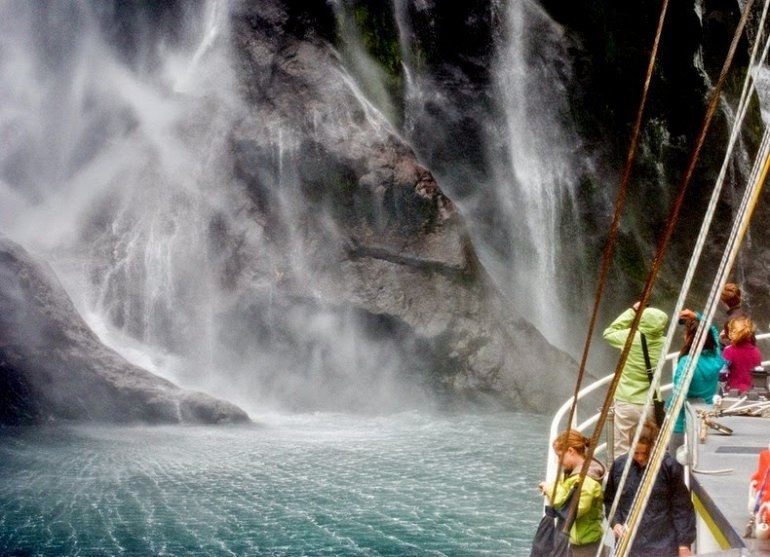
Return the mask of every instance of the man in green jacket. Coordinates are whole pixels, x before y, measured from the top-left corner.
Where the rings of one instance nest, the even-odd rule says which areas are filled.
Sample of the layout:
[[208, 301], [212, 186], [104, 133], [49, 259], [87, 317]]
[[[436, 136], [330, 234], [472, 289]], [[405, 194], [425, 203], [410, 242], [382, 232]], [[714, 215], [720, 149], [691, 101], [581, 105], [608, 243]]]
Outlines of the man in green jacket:
[[[641, 334], [645, 335], [651, 367], [654, 370], [661, 355], [665, 339], [665, 328], [668, 322], [668, 315], [660, 309], [647, 307], [643, 312], [618, 384], [614, 396], [614, 457], [629, 451], [629, 441], [639, 423], [650, 386], [642, 345]], [[611, 346], [622, 350], [628, 337], [631, 324], [639, 307], [639, 301], [633, 307], [624, 311], [604, 330], [603, 337]], [[652, 408], [648, 411], [652, 413]]]

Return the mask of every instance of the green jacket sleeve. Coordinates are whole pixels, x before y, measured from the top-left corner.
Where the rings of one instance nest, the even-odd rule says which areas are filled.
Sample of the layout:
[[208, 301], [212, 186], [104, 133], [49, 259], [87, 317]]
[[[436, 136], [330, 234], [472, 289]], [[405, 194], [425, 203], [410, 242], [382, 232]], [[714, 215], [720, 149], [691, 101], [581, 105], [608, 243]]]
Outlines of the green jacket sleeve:
[[597, 482], [586, 476], [584, 479], [580, 494], [577, 512], [577, 518], [584, 516], [592, 508], [594, 499], [601, 499], [601, 489], [598, 494], [593, 488], [597, 486]]
[[[578, 477], [569, 476], [569, 477], [561, 481], [556, 484], [556, 491], [553, 500], [551, 500], [551, 505], [556, 508], [559, 509], [564, 506], [571, 491]], [[546, 484], [544, 492], [549, 499], [553, 491], [553, 484]]]
[[612, 346], [616, 348], [622, 348], [627, 340], [630, 326], [635, 316], [635, 312], [633, 308], [629, 308], [618, 316], [603, 332], [603, 338]]

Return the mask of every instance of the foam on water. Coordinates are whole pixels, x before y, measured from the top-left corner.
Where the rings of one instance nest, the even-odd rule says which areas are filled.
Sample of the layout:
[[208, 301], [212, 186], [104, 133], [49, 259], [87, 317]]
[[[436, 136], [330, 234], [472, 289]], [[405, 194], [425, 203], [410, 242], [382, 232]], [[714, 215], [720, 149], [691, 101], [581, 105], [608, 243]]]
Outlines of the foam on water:
[[191, 427], [130, 428], [88, 427], [3, 431], [0, 446], [0, 553], [18, 552], [34, 555], [345, 555], [353, 556], [416, 555], [526, 555], [543, 503], [535, 486], [542, 475], [546, 428], [537, 417], [513, 414], [446, 416], [411, 413], [387, 417], [361, 417], [325, 414], [267, 417], [257, 426], [219, 428]]

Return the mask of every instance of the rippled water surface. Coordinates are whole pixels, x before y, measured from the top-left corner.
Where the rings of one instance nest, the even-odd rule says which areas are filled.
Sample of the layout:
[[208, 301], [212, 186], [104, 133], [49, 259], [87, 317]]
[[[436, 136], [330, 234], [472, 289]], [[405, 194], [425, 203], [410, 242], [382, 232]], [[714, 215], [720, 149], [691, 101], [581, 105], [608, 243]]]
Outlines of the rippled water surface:
[[249, 427], [155, 427], [151, 428], [53, 427], [0, 431], [0, 555], [110, 555], [435, 556], [526, 555], [542, 507], [535, 485], [544, 473], [547, 422], [541, 417], [504, 413], [489, 415], [434, 415], [411, 413], [385, 417], [366, 417], [324, 414], [262, 417]]

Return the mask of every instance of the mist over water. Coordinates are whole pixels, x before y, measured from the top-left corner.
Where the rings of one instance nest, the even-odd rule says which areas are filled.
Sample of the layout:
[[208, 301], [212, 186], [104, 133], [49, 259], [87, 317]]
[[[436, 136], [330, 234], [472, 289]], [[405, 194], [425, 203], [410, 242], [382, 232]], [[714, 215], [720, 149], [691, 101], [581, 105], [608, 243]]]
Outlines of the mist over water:
[[[40, 428], [2, 431], [0, 439], [0, 551], [58, 555], [463, 555], [526, 555], [543, 502], [535, 487], [542, 476], [545, 426], [541, 418], [513, 414], [448, 416], [431, 414], [422, 372], [429, 364], [425, 347], [397, 325], [356, 311], [312, 305], [313, 284], [301, 283], [314, 254], [300, 240], [296, 212], [296, 137], [266, 121], [262, 131], [274, 154], [264, 180], [277, 192], [279, 222], [264, 222], [233, 170], [230, 133], [249, 114], [238, 95], [229, 44], [228, 1], [126, 3], [99, 1], [37, 3], [0, 1], [0, 231], [52, 265], [82, 315], [103, 341], [132, 361], [185, 387], [202, 389], [244, 407], [259, 425], [247, 428]], [[531, 112], [522, 99], [533, 92], [531, 82], [506, 74], [518, 87], [506, 88], [508, 154], [495, 179], [506, 186], [493, 203], [504, 209], [505, 239], [525, 238], [508, 252], [476, 238], [482, 257], [509, 294], [532, 279], [526, 273], [511, 275], [510, 258], [546, 277], [527, 316], [536, 321], [553, 289], [556, 237], [534, 225], [552, 222], [570, 198], [569, 143], [555, 129], [537, 145], [549, 145], [550, 163], [524, 165], [533, 152], [513, 139], [557, 124], [544, 113], [532, 128], [522, 119]], [[391, 116], [380, 88], [360, 86], [348, 76], [367, 117]], [[408, 90], [407, 131], [431, 89], [407, 68]], [[346, 55], [357, 58], [361, 76], [372, 69], [353, 36]], [[306, 288], [288, 299], [277, 286], [290, 277]], [[265, 414], [272, 405], [282, 411], [361, 412], [355, 419], [347, 414]], [[522, 203], [537, 213], [529, 221], [508, 220]], [[512, 49], [503, 67], [526, 73], [532, 60], [515, 63]], [[375, 342], [373, 331], [389, 328], [390, 340]], [[537, 204], [536, 188], [546, 186], [548, 203]], [[277, 247], [266, 240], [271, 234], [286, 238]], [[468, 211], [471, 228], [484, 216]], [[406, 10], [400, 1], [397, 14], [403, 27]], [[417, 407], [422, 411], [372, 416]], [[335, 235], [331, 222], [320, 234]]]
[[[423, 404], [422, 386], [414, 381], [425, 365], [416, 349], [394, 329], [390, 341], [374, 341], [371, 319], [351, 311], [313, 305], [313, 284], [306, 271], [314, 263], [312, 247], [301, 243], [296, 138], [271, 122], [263, 122], [260, 132], [275, 156], [257, 171], [268, 177], [275, 203], [273, 222], [256, 217], [255, 202], [233, 171], [232, 132], [248, 116], [235, 79], [229, 33], [230, 1], [210, 0], [204, 2], [124, 5], [118, 2], [57, 2], [42, 6], [13, 1], [1, 3], [2, 21], [0, 133], [6, 147], [0, 157], [0, 231], [52, 265], [82, 315], [105, 342], [134, 362], [185, 387], [202, 389], [254, 411], [269, 403], [292, 408], [397, 409], [404, 404]], [[277, 286], [283, 280], [302, 286], [289, 300]], [[351, 79], [350, 86], [370, 112], [376, 110]], [[328, 218], [321, 234], [333, 237], [337, 232]]]

